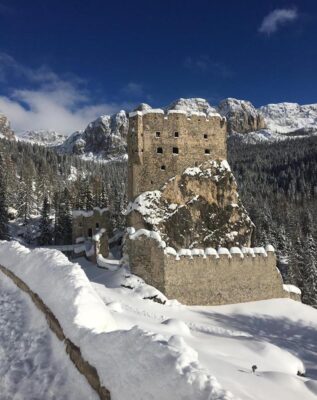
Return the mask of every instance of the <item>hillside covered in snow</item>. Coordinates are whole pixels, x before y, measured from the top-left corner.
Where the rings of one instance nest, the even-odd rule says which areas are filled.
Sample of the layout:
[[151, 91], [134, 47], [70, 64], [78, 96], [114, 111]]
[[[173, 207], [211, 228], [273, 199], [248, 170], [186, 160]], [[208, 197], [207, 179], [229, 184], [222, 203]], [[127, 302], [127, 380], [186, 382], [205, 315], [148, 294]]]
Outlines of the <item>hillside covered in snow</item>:
[[[268, 400], [315, 400], [317, 393], [317, 310], [290, 299], [279, 299], [224, 306], [194, 307], [185, 306], [172, 299], [167, 299], [155, 289], [130, 273], [127, 266], [113, 259], [104, 260], [104, 269], [99, 268], [83, 259], [79, 260], [80, 264], [74, 264], [57, 251], [43, 249], [29, 250], [15, 242], [0, 242], [0, 264], [5, 266], [37, 293], [54, 314], [68, 337], [79, 346], [83, 355], [96, 369], [103, 385], [107, 387], [113, 400], [172, 400]], [[67, 362], [66, 356], [56, 339], [44, 334], [45, 342], [54, 345], [56, 355], [52, 356], [51, 368], [55, 368], [57, 357], [62, 360], [64, 379], [58, 388], [50, 378], [51, 371], [43, 363], [41, 356], [50, 355], [50, 346], [44, 349], [38, 335], [46, 329], [43, 319], [32, 327], [37, 342], [28, 353], [28, 359], [16, 365], [16, 371], [23, 372], [23, 383], [31, 398], [36, 398], [42, 388], [45, 398], [51, 399], [47, 388], [57, 391], [66, 399], [74, 398], [69, 389], [69, 383], [75, 373]], [[14, 329], [13, 339], [20, 343], [28, 341], [27, 332], [22, 337], [20, 332], [25, 320], [16, 321], [16, 329], [8, 315], [21, 313], [24, 308], [29, 310], [27, 316], [39, 311], [0, 270], [0, 287], [5, 303], [1, 303], [1, 321], [11, 321], [6, 327]], [[13, 370], [9, 370], [7, 377], [11, 379], [11, 385], [1, 385], [1, 394], [8, 398], [14, 387]], [[89, 389], [82, 379], [76, 387], [80, 392], [76, 398], [82, 400], [89, 398]], [[163, 305], [148, 299], [154, 295], [159, 296]], [[2, 329], [2, 334], [7, 336], [8, 344], [12, 339], [7, 329]], [[9, 307], [9, 301], [17, 305], [14, 310]], [[19, 354], [19, 347], [14, 345], [15, 355]], [[55, 291], [49, 290], [53, 280]], [[252, 372], [253, 364], [258, 368]], [[42, 361], [42, 374], [39, 366]]]

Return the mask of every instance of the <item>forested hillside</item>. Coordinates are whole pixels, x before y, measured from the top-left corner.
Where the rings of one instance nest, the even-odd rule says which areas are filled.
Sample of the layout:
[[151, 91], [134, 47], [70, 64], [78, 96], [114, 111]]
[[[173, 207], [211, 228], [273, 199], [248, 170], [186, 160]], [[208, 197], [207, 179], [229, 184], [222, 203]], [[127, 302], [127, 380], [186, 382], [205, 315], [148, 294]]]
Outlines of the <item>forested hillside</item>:
[[[9, 141], [2, 139], [0, 143], [0, 235], [3, 239], [11, 233], [5, 230], [5, 222], [9, 219], [17, 219], [21, 228], [17, 233], [28, 243], [68, 243], [71, 239], [71, 209], [90, 209], [95, 206], [110, 208], [117, 226], [121, 226], [124, 220], [122, 213], [125, 204], [126, 164], [121, 162], [113, 162], [108, 164], [84, 161], [75, 156], [65, 155], [58, 155], [55, 151], [43, 146], [21, 142]], [[48, 225], [41, 228], [45, 237], [41, 237], [40, 223]], [[48, 229], [49, 233], [44, 231]]]
[[285, 280], [296, 285], [302, 289], [304, 302], [317, 306], [317, 179], [317, 137], [296, 139], [270, 144], [247, 145], [231, 139], [229, 141], [229, 162], [238, 181], [240, 195], [256, 227], [253, 240], [258, 244], [272, 243], [275, 247], [279, 258], [279, 265]]

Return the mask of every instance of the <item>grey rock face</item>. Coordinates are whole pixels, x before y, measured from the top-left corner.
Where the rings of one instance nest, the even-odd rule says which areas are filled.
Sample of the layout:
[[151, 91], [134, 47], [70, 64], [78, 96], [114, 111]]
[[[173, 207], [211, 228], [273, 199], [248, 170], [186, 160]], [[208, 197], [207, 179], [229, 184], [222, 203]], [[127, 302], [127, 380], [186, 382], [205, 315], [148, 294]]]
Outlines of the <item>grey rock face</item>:
[[95, 121], [91, 122], [83, 132], [74, 132], [62, 145], [57, 148], [62, 153], [82, 155], [92, 153], [93, 155], [105, 158], [122, 155], [126, 153], [126, 139], [128, 131], [128, 117], [125, 111], [123, 110], [111, 116], [108, 115], [99, 117]]
[[143, 228], [160, 233], [167, 245], [177, 249], [184, 248], [202, 248], [223, 246], [227, 247], [238, 246], [250, 246], [253, 225], [238, 195], [236, 181], [226, 161], [207, 161], [198, 167], [188, 168], [183, 173], [169, 180], [160, 190], [144, 192], [129, 204], [127, 211], [129, 224], [139, 229]]
[[219, 105], [218, 109], [219, 113], [227, 118], [228, 128], [228, 133], [247, 133], [257, 131], [266, 128], [266, 124], [263, 115], [253, 106], [251, 102], [243, 100], [239, 100], [231, 98], [229, 98], [222, 101]]

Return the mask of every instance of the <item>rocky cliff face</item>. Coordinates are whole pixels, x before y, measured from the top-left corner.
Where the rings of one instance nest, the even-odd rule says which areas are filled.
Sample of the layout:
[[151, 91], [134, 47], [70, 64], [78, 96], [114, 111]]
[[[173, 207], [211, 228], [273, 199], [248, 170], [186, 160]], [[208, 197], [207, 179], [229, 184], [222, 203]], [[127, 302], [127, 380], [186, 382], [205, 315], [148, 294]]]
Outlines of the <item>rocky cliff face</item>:
[[134, 202], [128, 205], [128, 224], [138, 229], [144, 228], [153, 231], [159, 232], [166, 244], [176, 249], [187, 248], [202, 248], [223, 246], [227, 247], [238, 246], [246, 246], [250, 245], [251, 236], [253, 225], [239, 198], [236, 181], [226, 161], [208, 161], [198, 167], [187, 168], [182, 175], [178, 175], [170, 180], [159, 190], [144, 193], [137, 197]]
[[128, 117], [125, 111], [123, 110], [111, 116], [109, 115], [102, 116], [89, 124], [83, 132], [74, 132], [62, 145], [57, 148], [60, 152], [64, 153], [82, 155], [90, 155], [92, 154], [99, 157], [108, 158], [121, 155], [126, 153], [126, 139], [128, 131]]
[[14, 140], [15, 139], [15, 135], [13, 131], [10, 126], [10, 124], [6, 116], [2, 114], [0, 114], [0, 135], [10, 140]]
[[257, 131], [266, 128], [266, 123], [264, 118], [262, 114], [253, 106], [251, 102], [243, 100], [239, 100], [230, 98], [224, 100], [219, 104], [218, 109], [219, 113], [227, 118], [228, 128], [228, 133], [247, 133]]

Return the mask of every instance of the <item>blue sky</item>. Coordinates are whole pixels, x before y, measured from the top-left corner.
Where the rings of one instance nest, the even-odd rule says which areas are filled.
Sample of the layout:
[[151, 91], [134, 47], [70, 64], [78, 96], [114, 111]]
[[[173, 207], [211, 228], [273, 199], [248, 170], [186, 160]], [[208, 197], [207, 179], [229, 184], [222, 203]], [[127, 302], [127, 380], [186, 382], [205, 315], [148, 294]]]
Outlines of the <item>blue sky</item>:
[[8, 114], [16, 130], [48, 128], [66, 132], [84, 128], [86, 123], [97, 115], [112, 112], [122, 108], [130, 108], [142, 101], [155, 106], [163, 106], [180, 97], [204, 97], [214, 104], [227, 97], [248, 99], [257, 106], [269, 103], [285, 101], [304, 103], [316, 103], [317, 73], [317, 2], [313, 0], [277, 1], [254, 1], [248, 0], [216, 1], [206, 0], [118, 1], [30, 0], [0, 0], [0, 112]]

